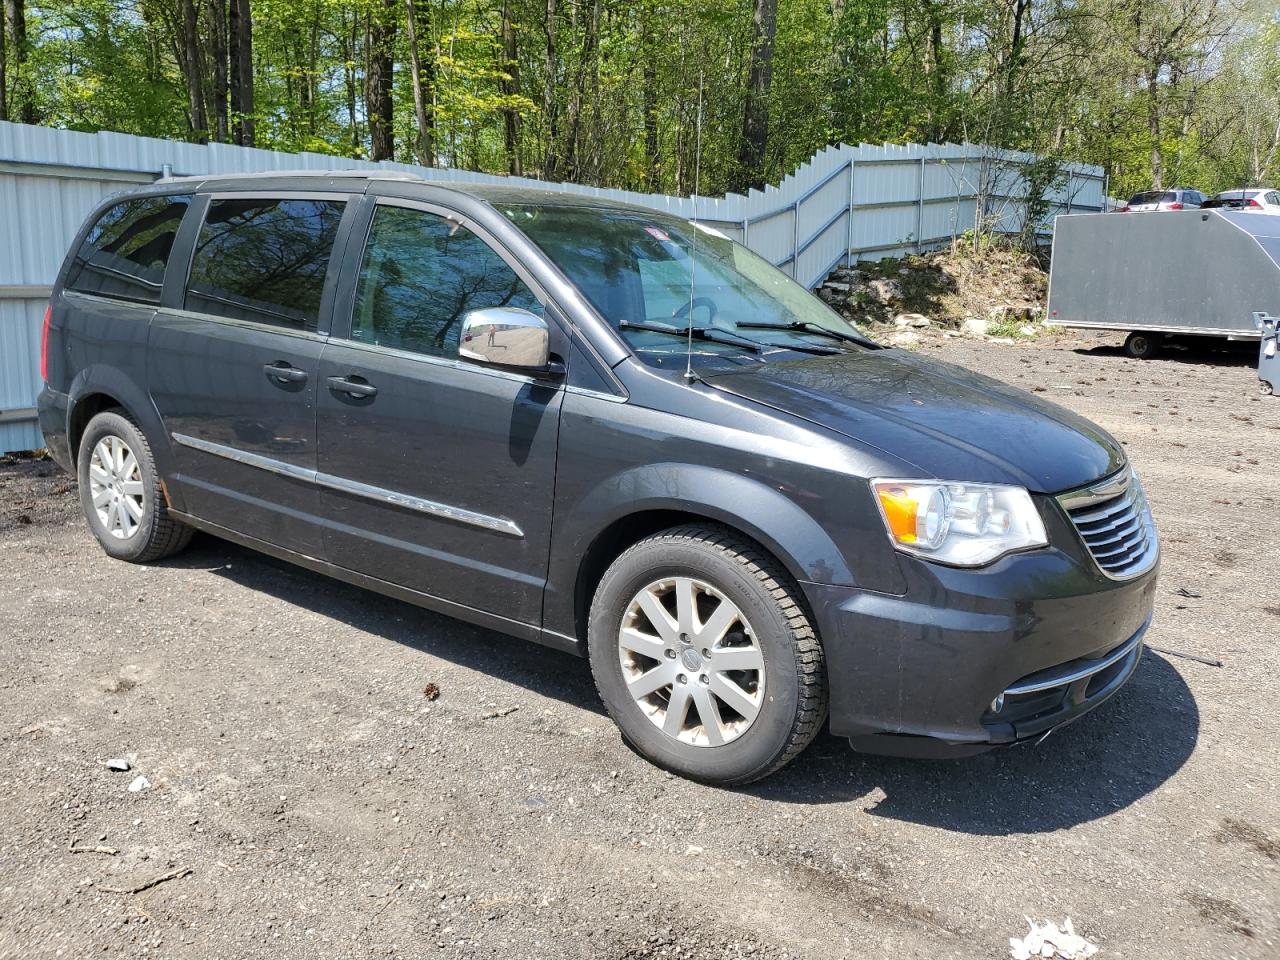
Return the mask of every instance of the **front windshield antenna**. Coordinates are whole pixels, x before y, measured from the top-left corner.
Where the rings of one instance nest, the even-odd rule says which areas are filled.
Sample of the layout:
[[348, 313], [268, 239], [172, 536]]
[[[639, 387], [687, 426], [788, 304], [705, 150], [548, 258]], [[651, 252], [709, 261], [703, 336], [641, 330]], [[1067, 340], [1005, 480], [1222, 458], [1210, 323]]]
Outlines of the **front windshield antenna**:
[[696, 255], [699, 229], [698, 224], [697, 209], [701, 154], [703, 107], [703, 85], [704, 73], [700, 69], [696, 120], [695, 163], [695, 176], [692, 194], [692, 223], [693, 229], [690, 250], [690, 278], [689, 301], [687, 317], [687, 359], [685, 375], [687, 380], [695, 379], [692, 364], [693, 327], [694, 323], [693, 314], [696, 285]]

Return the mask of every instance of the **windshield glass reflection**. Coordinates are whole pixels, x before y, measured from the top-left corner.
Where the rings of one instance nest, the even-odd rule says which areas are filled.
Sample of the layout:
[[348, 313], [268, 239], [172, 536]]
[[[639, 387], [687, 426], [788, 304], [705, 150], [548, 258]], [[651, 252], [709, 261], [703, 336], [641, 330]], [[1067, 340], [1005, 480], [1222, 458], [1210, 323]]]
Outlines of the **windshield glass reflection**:
[[717, 233], [665, 214], [631, 209], [547, 204], [508, 204], [501, 210], [552, 260], [645, 361], [660, 366], [674, 366], [673, 357], [682, 363], [687, 349], [685, 334], [690, 324], [698, 334], [692, 348], [695, 362], [756, 364], [782, 354], [834, 352], [862, 348], [851, 340], [862, 336], [838, 314], [759, 255]]

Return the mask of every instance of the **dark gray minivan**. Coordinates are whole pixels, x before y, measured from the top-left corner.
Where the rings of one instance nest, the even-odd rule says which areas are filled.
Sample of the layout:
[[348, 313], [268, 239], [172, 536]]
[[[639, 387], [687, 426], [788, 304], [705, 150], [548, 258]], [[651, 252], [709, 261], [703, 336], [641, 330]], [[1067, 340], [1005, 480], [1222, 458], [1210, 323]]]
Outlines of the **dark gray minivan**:
[[46, 320], [40, 422], [54, 459], [77, 474], [87, 523], [110, 556], [143, 563], [181, 550], [198, 529], [434, 610], [589, 657], [601, 698], [629, 743], [658, 765], [706, 782], [738, 785], [769, 774], [796, 756], [824, 725], [866, 751], [949, 757], [1041, 737], [1108, 699], [1136, 670], [1159, 568], [1157, 538], [1142, 487], [1119, 445], [1099, 427], [1044, 401], [962, 369], [875, 344], [761, 257], [715, 232], [659, 212], [551, 190], [430, 183], [407, 175], [365, 172], [169, 180], [105, 202], [89, 218], [58, 278]]

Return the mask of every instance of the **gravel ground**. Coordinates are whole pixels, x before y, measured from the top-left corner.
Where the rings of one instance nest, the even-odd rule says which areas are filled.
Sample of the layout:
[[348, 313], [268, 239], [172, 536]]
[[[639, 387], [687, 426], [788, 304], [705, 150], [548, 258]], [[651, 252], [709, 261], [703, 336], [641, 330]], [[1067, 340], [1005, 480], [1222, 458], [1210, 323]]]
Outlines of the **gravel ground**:
[[[781, 774], [743, 791], [716, 790], [666, 776], [628, 752], [597, 702], [585, 662], [433, 615], [204, 537], [175, 560], [147, 568], [111, 561], [95, 546], [78, 514], [73, 487], [49, 462], [0, 466], [0, 613], [7, 661], [0, 682], [0, 957], [482, 957], [486, 958], [1003, 957], [1029, 916], [1072, 920], [1110, 958], [1280, 957], [1280, 730], [1275, 705], [1280, 597], [1276, 590], [1280, 400], [1258, 398], [1248, 353], [1127, 361], [1110, 338], [1063, 336], [1009, 347], [933, 336], [920, 348], [1046, 395], [1098, 421], [1126, 443], [1154, 501], [1166, 557], [1151, 645], [1222, 662], [1220, 668], [1168, 653], [1149, 653], [1131, 685], [1104, 708], [1041, 744], [952, 763], [860, 757], [827, 735]], [[104, 760], [129, 757], [132, 771], [111, 773]]]

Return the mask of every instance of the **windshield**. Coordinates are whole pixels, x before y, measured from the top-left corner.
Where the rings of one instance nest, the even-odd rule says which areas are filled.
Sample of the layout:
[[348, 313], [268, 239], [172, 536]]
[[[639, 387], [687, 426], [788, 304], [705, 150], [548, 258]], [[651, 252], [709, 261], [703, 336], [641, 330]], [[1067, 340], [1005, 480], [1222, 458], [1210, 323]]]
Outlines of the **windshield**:
[[644, 361], [657, 366], [684, 367], [687, 346], [685, 332], [691, 321], [696, 333], [692, 352], [695, 364], [753, 364], [799, 353], [824, 353], [863, 348], [845, 338], [862, 338], [853, 327], [816, 297], [752, 251], [716, 233], [671, 216], [628, 209], [547, 204], [502, 205], [502, 210], [563, 272]]
[[1153, 204], [1163, 202], [1175, 202], [1177, 198], [1175, 193], [1168, 191], [1149, 191], [1136, 194], [1129, 201], [1130, 205]]

